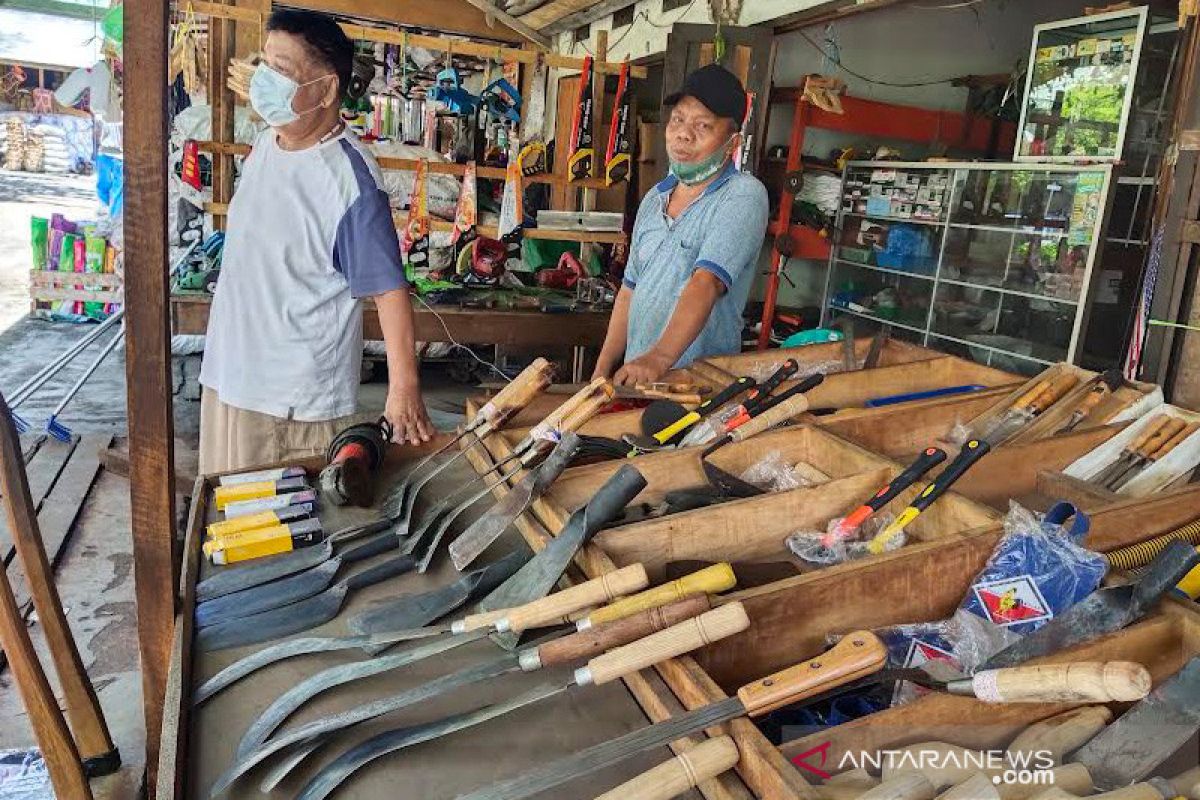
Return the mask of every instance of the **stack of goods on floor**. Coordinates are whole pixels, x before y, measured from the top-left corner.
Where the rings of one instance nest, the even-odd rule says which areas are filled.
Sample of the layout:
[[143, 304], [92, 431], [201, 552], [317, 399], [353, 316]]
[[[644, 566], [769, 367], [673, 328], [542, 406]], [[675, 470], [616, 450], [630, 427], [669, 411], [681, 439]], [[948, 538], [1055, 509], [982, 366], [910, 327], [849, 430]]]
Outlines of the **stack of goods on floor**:
[[[31, 248], [33, 254], [31, 276], [31, 293], [39, 309], [56, 319], [102, 319], [111, 314], [116, 305], [106, 297], [101, 300], [70, 300], [56, 296], [65, 287], [96, 294], [82, 284], [61, 284], [44, 273], [51, 272], [106, 274], [114, 275], [116, 267], [116, 250], [104, 233], [94, 222], [78, 223], [67, 219], [60, 214], [55, 214], [49, 219], [38, 217], [31, 218]], [[104, 290], [118, 286], [116, 277], [91, 284]]]
[[26, 128], [21, 119], [16, 117], [10, 117], [5, 121], [4, 128], [5, 145], [3, 167], [8, 170], [19, 170], [23, 168], [25, 158]]
[[30, 127], [31, 137], [40, 143], [40, 163], [38, 169], [34, 170], [28, 166], [28, 160], [26, 168], [32, 171], [39, 171], [56, 174], [64, 174], [69, 171], [71, 164], [71, 157], [69, 153], [65, 132], [60, 128], [53, 125], [43, 124], [38, 124]]
[[43, 135], [31, 128], [27, 128], [25, 137], [22, 168], [28, 172], [43, 172], [45, 143]]

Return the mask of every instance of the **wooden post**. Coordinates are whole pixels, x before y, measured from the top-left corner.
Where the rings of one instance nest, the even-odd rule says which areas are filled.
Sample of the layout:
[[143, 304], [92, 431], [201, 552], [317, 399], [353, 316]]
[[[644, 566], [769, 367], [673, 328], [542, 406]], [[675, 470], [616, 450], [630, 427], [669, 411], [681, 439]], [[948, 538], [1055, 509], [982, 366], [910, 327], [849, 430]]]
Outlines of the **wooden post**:
[[133, 553], [146, 739], [148, 796], [154, 800], [166, 676], [172, 644], [178, 578], [174, 484], [172, 392], [170, 349], [167, 226], [167, 68], [169, 7], [166, 0], [126, 0], [124, 50], [125, 76], [125, 218], [128, 222], [125, 240], [126, 354]]
[[[235, 50], [235, 21], [230, 19], [214, 17], [209, 20], [209, 71], [207, 89], [211, 112], [211, 126], [212, 138], [217, 141], [233, 142], [235, 114], [234, 97], [226, 82], [228, 67]], [[234, 169], [233, 156], [225, 153], [213, 153], [212, 178], [213, 202], [227, 205], [232, 197], [234, 182]], [[213, 216], [214, 230], [224, 230], [226, 223], [226, 216]], [[220, 5], [230, 4], [221, 0], [216, 0]]]

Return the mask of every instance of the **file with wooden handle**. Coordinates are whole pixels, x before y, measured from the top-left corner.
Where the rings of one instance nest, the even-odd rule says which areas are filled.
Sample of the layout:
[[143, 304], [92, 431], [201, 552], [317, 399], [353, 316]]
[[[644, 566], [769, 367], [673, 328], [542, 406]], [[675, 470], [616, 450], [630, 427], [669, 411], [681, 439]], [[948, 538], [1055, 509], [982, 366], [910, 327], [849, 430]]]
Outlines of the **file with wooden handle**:
[[1093, 384], [1089, 392], [1073, 411], [1067, 422], [1056, 432], [1060, 434], [1072, 431], [1094, 412], [1097, 407], [1123, 385], [1124, 379], [1120, 369], [1110, 369], [1093, 379]]
[[1123, 471], [1132, 460], [1136, 459], [1143, 446], [1165, 426], [1170, 423], [1173, 418], [1165, 414], [1159, 414], [1148, 422], [1139, 434], [1126, 443], [1122, 451], [1105, 467], [1087, 480], [1092, 483], [1102, 486], [1106, 485], [1117, 473]]
[[730, 736], [719, 736], [707, 740], [685, 751], [615, 788], [597, 796], [594, 800], [669, 800], [690, 789], [733, 768], [739, 758], [738, 748]]
[[581, 608], [603, 604], [646, 588], [650, 584], [645, 568], [640, 564], [634, 564], [603, 574], [585, 583], [556, 592], [542, 599], [513, 610], [495, 622], [495, 629], [501, 632], [520, 632], [544, 625], [547, 621], [563, 617]]
[[1118, 491], [1125, 485], [1150, 466], [1168, 455], [1177, 447], [1200, 429], [1200, 422], [1194, 422], [1184, 426], [1176, 432], [1168, 439], [1159, 445], [1155, 451], [1144, 457], [1136, 460], [1123, 472], [1112, 479], [1107, 487], [1114, 491]]

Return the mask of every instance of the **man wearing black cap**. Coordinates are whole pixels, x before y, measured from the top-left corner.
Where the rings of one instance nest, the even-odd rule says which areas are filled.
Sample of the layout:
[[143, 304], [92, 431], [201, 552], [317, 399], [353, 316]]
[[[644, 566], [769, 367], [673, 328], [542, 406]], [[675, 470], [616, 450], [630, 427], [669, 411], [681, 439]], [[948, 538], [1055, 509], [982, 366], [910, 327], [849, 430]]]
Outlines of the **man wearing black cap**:
[[670, 172], [641, 201], [632, 236], [629, 260], [594, 375], [611, 376], [621, 386], [656, 381], [668, 371], [707, 356], [739, 352], [741, 342], [742, 314], [753, 279], [767, 223], [768, 205], [766, 190], [756, 178], [737, 169], [732, 160], [741, 143], [740, 129], [747, 111], [747, 94], [734, 74], [714, 63], [688, 75], [681, 90], [667, 98], [666, 104], [673, 107], [664, 132]]

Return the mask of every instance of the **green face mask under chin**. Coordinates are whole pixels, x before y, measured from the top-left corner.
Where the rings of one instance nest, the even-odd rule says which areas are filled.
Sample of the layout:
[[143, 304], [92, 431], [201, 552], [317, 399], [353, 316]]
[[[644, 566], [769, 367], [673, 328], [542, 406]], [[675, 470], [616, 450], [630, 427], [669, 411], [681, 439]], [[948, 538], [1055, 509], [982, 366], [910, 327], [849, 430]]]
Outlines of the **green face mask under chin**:
[[717, 174], [728, 160], [729, 154], [726, 148], [732, 140], [732, 135], [720, 148], [709, 156], [694, 162], [680, 162], [673, 160], [669, 160], [669, 172], [685, 185], [693, 185], [702, 183]]

